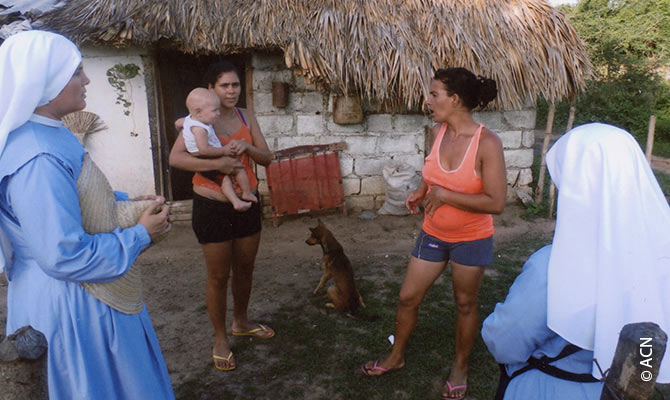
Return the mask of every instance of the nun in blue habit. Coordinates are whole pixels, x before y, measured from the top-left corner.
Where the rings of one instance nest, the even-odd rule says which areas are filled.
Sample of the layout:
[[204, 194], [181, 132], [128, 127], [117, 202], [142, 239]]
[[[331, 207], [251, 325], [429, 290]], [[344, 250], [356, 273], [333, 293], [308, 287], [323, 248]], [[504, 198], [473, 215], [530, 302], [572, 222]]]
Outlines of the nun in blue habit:
[[[8, 282], [7, 335], [28, 324], [45, 334], [48, 342], [48, 385], [50, 400], [97, 399], [174, 399], [167, 369], [146, 308], [141, 301], [133, 307], [115, 306], [115, 300], [94, 295], [81, 284], [92, 286], [115, 281], [126, 274], [139, 254], [159, 235], [170, 229], [166, 207], [160, 207], [164, 200], [158, 196], [148, 196], [155, 200], [141, 216], [137, 225], [124, 229], [116, 228], [107, 233], [89, 234], [84, 231], [77, 184], [85, 157], [85, 151], [76, 138], [61, 122], [63, 115], [85, 108], [85, 87], [89, 81], [82, 67], [82, 57], [76, 46], [63, 36], [43, 31], [26, 31], [10, 37], [0, 46], [0, 227], [0, 272], [4, 269]], [[118, 200], [128, 196], [118, 194]]]
[[[545, 399], [599, 399], [602, 391], [601, 374], [595, 360], [603, 371], [610, 368], [618, 341], [619, 333], [625, 324], [640, 322], [655, 322], [666, 334], [670, 332], [670, 208], [637, 142], [628, 132], [610, 125], [594, 123], [575, 128], [559, 139], [547, 154], [547, 165], [558, 192], [557, 219], [553, 242], [532, 255], [511, 287], [506, 298], [483, 323], [482, 337], [489, 350], [503, 368], [504, 376], [511, 377], [504, 392], [499, 391], [498, 398], [508, 400]], [[670, 364], [666, 351], [655, 382], [670, 383]]]

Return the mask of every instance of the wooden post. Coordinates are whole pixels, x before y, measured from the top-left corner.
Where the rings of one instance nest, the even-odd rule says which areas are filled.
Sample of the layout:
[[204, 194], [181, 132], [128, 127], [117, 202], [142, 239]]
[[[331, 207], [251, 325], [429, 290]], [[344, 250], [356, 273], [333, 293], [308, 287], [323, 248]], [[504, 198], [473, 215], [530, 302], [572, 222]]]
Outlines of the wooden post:
[[646, 157], [650, 166], [652, 163], [652, 154], [655, 131], [656, 116], [652, 114], [650, 117], [648, 133], [646, 147]]
[[0, 388], [0, 400], [26, 399], [47, 400], [48, 395], [46, 355], [47, 341], [43, 334], [29, 326], [25, 326], [6, 338], [0, 338]]
[[[552, 217], [554, 211], [555, 201], [555, 193], [556, 189], [555, 184], [551, 181], [549, 192], [549, 198], [548, 217]], [[574, 103], [570, 107], [569, 116], [566, 128], [566, 133], [572, 129], [574, 122], [576, 110]]]
[[552, 101], [549, 108], [545, 132], [542, 149], [541, 156], [541, 161], [538, 178], [538, 183], [536, 188], [536, 192], [535, 203], [541, 203], [543, 198], [543, 192], [544, 180], [546, 168], [546, 153], [548, 149], [552, 130], [553, 128], [553, 123], [555, 112], [555, 105]]
[[652, 399], [654, 386], [661, 362], [666, 348], [667, 336], [656, 323], [649, 322], [627, 324], [622, 328], [614, 357], [601, 394], [600, 400], [648, 400]]

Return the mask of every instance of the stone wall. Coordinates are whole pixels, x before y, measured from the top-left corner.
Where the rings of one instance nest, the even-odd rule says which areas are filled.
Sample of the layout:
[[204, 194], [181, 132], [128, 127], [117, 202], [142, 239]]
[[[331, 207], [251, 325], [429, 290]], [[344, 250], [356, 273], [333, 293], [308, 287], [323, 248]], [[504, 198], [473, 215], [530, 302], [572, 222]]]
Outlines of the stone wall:
[[[404, 161], [420, 172], [426, 151], [425, 134], [432, 123], [427, 116], [415, 114], [366, 114], [363, 123], [354, 125], [339, 125], [333, 122], [332, 115], [333, 95], [319, 90], [313, 85], [307, 84], [302, 76], [296, 76], [284, 66], [281, 54], [255, 53], [252, 57], [253, 107], [262, 131], [272, 151], [300, 145], [321, 144], [345, 141], [348, 147], [340, 153], [340, 162], [344, 191], [348, 208], [353, 211], [378, 209], [383, 203], [385, 195], [385, 185], [382, 173], [383, 164], [391, 159]], [[534, 140], [535, 109], [529, 108], [521, 111], [475, 113], [474, 118], [499, 135], [503, 143], [507, 166], [508, 200], [516, 199], [516, 188], [529, 192], [528, 185], [532, 180], [531, 167], [533, 159], [532, 145]], [[272, 106], [272, 82], [286, 82], [289, 86], [288, 105], [285, 109]], [[260, 180], [259, 191], [266, 206], [263, 211], [265, 215], [270, 214], [269, 197], [264, 168], [258, 166], [258, 176]]]

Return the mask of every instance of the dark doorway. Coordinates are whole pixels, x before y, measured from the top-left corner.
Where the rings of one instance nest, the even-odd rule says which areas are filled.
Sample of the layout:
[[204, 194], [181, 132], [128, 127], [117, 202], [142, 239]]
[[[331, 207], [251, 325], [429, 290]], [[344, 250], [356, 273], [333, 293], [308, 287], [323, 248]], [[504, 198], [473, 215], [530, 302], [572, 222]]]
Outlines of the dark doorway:
[[[196, 87], [205, 87], [203, 80], [204, 73], [211, 63], [224, 59], [236, 65], [240, 74], [241, 88], [241, 94], [238, 106], [245, 107], [246, 103], [245, 70], [246, 56], [240, 55], [231, 56], [221, 55], [194, 55], [168, 50], [160, 50], [157, 57], [158, 65], [158, 82], [160, 115], [159, 116], [160, 130], [164, 136], [161, 141], [166, 146], [161, 153], [163, 159], [163, 165], [168, 166], [168, 158], [170, 150], [178, 134], [174, 127], [174, 121], [189, 114], [185, 105], [186, 97], [190, 91]], [[163, 184], [166, 189], [165, 197], [171, 200], [186, 200], [192, 198], [192, 189], [191, 180], [194, 173], [169, 167], [162, 174]]]

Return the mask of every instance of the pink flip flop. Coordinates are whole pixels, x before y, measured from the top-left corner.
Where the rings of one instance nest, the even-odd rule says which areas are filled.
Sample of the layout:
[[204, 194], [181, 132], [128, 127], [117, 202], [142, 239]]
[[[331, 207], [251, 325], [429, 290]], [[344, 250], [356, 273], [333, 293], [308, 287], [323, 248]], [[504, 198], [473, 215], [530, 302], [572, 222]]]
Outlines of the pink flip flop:
[[[372, 368], [366, 368], [366, 363], [362, 365], [360, 369], [364, 375], [372, 377], [380, 376], [392, 370], [382, 367], [378, 365], [380, 361], [379, 359], [374, 362]], [[379, 374], [370, 374], [371, 371], [380, 371], [383, 373]]]
[[[445, 383], [445, 384], [449, 391], [447, 395], [446, 396], [442, 395], [441, 399], [446, 400], [461, 400], [465, 398], [465, 393], [467, 389], [467, 384], [461, 385], [452, 386], [448, 379]], [[452, 396], [453, 392], [457, 390], [460, 390], [463, 389], [463, 393], [462, 395], [458, 397], [454, 397]]]

